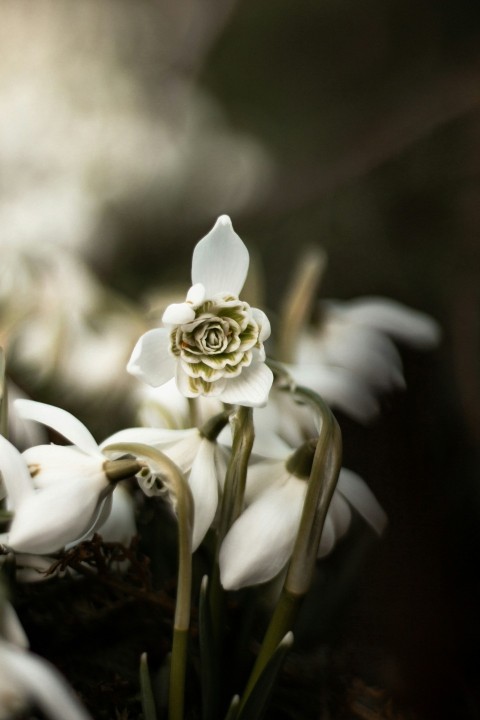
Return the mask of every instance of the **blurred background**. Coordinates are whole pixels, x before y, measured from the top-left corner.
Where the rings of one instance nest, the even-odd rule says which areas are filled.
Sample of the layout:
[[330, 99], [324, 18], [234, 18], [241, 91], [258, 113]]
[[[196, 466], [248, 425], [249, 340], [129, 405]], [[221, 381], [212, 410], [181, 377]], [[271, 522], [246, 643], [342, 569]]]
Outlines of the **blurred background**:
[[[329, 632], [334, 633], [338, 674], [361, 680], [365, 698], [345, 711], [345, 717], [377, 717], [480, 718], [477, 666], [479, 589], [478, 585], [480, 390], [480, 7], [469, 0], [317, 0], [163, 0], [83, 0], [79, 3], [56, 0], [0, 0], [0, 248], [0, 330], [2, 343], [8, 347], [13, 381], [38, 399], [56, 400], [75, 411], [100, 434], [117, 428], [119, 414], [98, 417], [105, 397], [126, 415], [124, 364], [138, 335], [146, 328], [165, 289], [176, 281], [187, 287], [192, 247], [225, 212], [257, 261], [257, 291], [274, 314], [302, 247], [317, 243], [327, 250], [329, 261], [321, 296], [346, 299], [363, 295], [384, 295], [431, 314], [443, 328], [442, 347], [424, 355], [403, 351], [408, 391], [385, 399], [383, 416], [365, 429], [344, 418], [345, 464], [365, 477], [391, 518], [387, 536], [363, 555], [340, 622], [328, 625], [325, 608], [313, 648], [316, 659]], [[389, 715], [372, 688], [382, 688], [403, 710]], [[313, 622], [315, 604], [309, 604], [308, 622]]]

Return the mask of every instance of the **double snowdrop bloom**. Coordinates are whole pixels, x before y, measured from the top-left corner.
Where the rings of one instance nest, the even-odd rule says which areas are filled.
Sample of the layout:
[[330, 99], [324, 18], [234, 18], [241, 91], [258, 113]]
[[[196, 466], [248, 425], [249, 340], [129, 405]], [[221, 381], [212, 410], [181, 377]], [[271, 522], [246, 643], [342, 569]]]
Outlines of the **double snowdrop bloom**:
[[134, 349], [127, 370], [154, 387], [161, 386], [174, 376], [178, 388], [183, 395], [190, 398], [202, 396], [216, 397], [223, 402], [248, 406], [260, 406], [266, 403], [273, 379], [272, 371], [265, 365], [264, 341], [270, 336], [270, 325], [265, 313], [238, 298], [249, 268], [249, 253], [243, 242], [234, 231], [229, 216], [220, 216], [213, 229], [195, 246], [192, 262], [192, 286], [187, 294], [185, 302], [172, 304], [167, 307], [162, 318], [165, 327], [151, 330], [141, 337]]
[[428, 349], [436, 345], [441, 334], [438, 325], [432, 318], [386, 298], [364, 298], [349, 302], [325, 301], [320, 304], [320, 321], [316, 326], [303, 332], [296, 347], [295, 362], [287, 367], [294, 379], [300, 384], [308, 386], [323, 396], [328, 403], [360, 421], [367, 421], [379, 411], [378, 397], [380, 393], [405, 385], [400, 355], [395, 345], [395, 341], [420, 349]]
[[13, 609], [9, 604], [5, 604], [0, 610], [3, 625], [0, 640], [0, 720], [9, 720], [26, 711], [30, 705], [35, 705], [51, 720], [91, 720], [91, 716], [82, 708], [65, 681], [54, 667], [41, 658], [28, 651], [28, 641]]
[[[289, 468], [287, 460], [274, 460], [262, 461], [249, 468], [245, 496], [245, 510], [233, 524], [223, 541], [219, 557], [222, 586], [228, 590], [234, 590], [266, 582], [275, 577], [286, 565], [292, 553], [302, 514], [308, 478], [298, 476]], [[319, 557], [327, 555], [333, 548], [335, 544], [347, 531], [351, 520], [351, 507], [362, 516], [375, 532], [381, 534], [386, 524], [386, 515], [365, 483], [359, 476], [343, 467], [327, 515], [319, 548]]]
[[15, 551], [21, 553], [48, 554], [87, 537], [105, 521], [112, 507], [112, 494], [116, 481], [131, 476], [140, 470], [139, 463], [129, 460], [108, 461], [85, 426], [69, 413], [59, 408], [27, 400], [16, 400], [15, 406], [18, 413], [23, 417], [40, 422], [54, 429], [76, 445], [70, 446], [42, 445], [30, 448], [21, 455], [5, 438], [0, 437], [1, 469], [6, 488], [9, 506], [15, 514], [9, 530], [3, 541]]
[[[157, 428], [132, 428], [117, 432], [102, 443], [102, 448], [119, 443], [141, 442], [160, 450], [175, 463], [187, 479], [194, 500], [194, 516], [192, 540], [192, 551], [197, 549], [213, 522], [217, 511], [219, 491], [222, 487], [226, 471], [228, 454], [215, 440], [209, 439], [198, 428], [181, 429], [177, 430]], [[164, 492], [163, 488], [158, 489], [158, 477], [146, 467], [137, 475], [138, 483], [147, 496], [155, 495]]]

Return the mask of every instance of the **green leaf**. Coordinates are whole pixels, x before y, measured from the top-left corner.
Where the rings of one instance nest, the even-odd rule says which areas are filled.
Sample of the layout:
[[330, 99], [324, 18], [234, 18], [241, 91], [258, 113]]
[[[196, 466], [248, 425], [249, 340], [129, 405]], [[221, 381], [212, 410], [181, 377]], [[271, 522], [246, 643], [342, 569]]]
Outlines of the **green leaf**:
[[219, 672], [218, 674], [219, 662], [214, 634], [210, 605], [208, 597], [208, 577], [204, 576], [201, 584], [199, 606], [199, 637], [201, 668], [202, 710], [202, 714], [203, 720], [208, 720], [217, 716], [219, 692], [218, 682]]
[[278, 675], [282, 667], [286, 655], [290, 649], [293, 643], [293, 634], [290, 630], [284, 637], [270, 658], [252, 689], [242, 700], [238, 714], [235, 716], [235, 720], [260, 720], [263, 716], [266, 710]]
[[225, 720], [237, 720], [239, 707], [240, 703], [240, 699], [238, 695], [235, 695], [232, 699], [229, 709], [226, 716], [225, 715]]
[[157, 720], [157, 717], [154, 698], [151, 683], [148, 665], [147, 654], [143, 653], [140, 659], [140, 684], [142, 708], [145, 720]]

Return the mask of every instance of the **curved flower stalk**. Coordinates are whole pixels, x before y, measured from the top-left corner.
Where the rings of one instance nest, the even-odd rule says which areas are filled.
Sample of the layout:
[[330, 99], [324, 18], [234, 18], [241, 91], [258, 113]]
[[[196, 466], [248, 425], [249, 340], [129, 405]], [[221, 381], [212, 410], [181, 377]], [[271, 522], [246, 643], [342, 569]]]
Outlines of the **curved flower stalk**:
[[220, 216], [214, 227], [195, 247], [192, 262], [192, 286], [188, 292], [184, 303], [171, 304], [164, 312], [163, 319], [165, 327], [151, 330], [141, 337], [134, 349], [127, 369], [131, 373], [154, 387], [160, 386], [175, 376], [177, 387], [184, 396], [191, 398], [202, 396], [215, 397], [225, 403], [249, 406], [260, 406], [266, 403], [273, 379], [272, 371], [265, 365], [264, 341], [270, 336], [270, 324], [265, 314], [257, 308], [252, 308], [238, 297], [248, 273], [249, 259], [248, 250], [234, 231], [229, 216]]
[[82, 707], [65, 681], [55, 668], [46, 661], [28, 651], [28, 641], [15, 613], [10, 605], [5, 603], [0, 611], [3, 617], [2, 638], [0, 635], [0, 720], [9, 720], [26, 711], [34, 703], [51, 720], [93, 720], [88, 712]]
[[[203, 431], [196, 428], [176, 430], [157, 428], [130, 428], [114, 434], [102, 443], [101, 448], [107, 451], [109, 446], [119, 443], [131, 443], [140, 442], [160, 450], [178, 467], [185, 477], [192, 493], [194, 504], [194, 517], [192, 541], [193, 552], [197, 549], [213, 522], [217, 511], [220, 490], [225, 477], [228, 454], [216, 441]], [[158, 494], [156, 473], [145, 467], [137, 476], [138, 483], [146, 495]], [[220, 426], [228, 421], [225, 415], [220, 415]]]
[[31, 448], [22, 455], [4, 438], [0, 437], [2, 472], [7, 490], [9, 503], [15, 514], [5, 543], [17, 552], [29, 554], [48, 554], [88, 536], [105, 521], [111, 509], [112, 494], [116, 481], [133, 475], [140, 470], [140, 465], [133, 461], [116, 461], [112, 464], [102, 453], [87, 428], [69, 413], [59, 408], [27, 400], [17, 400], [15, 406], [20, 415], [50, 426], [75, 443], [75, 446], [39, 446]]
[[401, 359], [394, 340], [419, 349], [427, 349], [437, 345], [440, 335], [438, 324], [430, 317], [386, 298], [364, 298], [349, 302], [327, 301], [320, 302], [320, 322], [312, 328], [303, 331], [298, 338], [294, 362], [286, 367], [297, 382], [311, 388], [323, 396], [330, 405], [338, 407], [355, 419], [364, 422], [373, 417], [379, 410], [378, 397], [382, 392], [405, 386]]
[[[221, 583], [226, 590], [233, 590], [266, 582], [276, 576], [284, 567], [290, 558], [298, 531], [306, 493], [308, 476], [295, 474], [289, 467], [289, 458], [282, 461], [262, 461], [251, 467], [248, 474], [245, 498], [246, 508], [230, 529], [223, 542], [220, 554]], [[351, 520], [351, 506], [380, 535], [386, 526], [386, 515], [363, 480], [352, 471], [342, 468], [334, 495], [327, 514], [318, 552], [319, 557], [327, 555], [333, 548], [335, 544], [347, 531]]]

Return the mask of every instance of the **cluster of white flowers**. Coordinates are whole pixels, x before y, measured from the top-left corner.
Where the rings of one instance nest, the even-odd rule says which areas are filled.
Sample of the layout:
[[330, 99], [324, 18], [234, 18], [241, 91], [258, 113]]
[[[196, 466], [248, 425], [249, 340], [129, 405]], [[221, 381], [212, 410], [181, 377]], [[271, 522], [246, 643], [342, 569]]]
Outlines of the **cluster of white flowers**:
[[[266, 359], [264, 344], [270, 336], [270, 325], [265, 313], [239, 298], [249, 269], [249, 253], [226, 215], [220, 217], [211, 231], [195, 247], [192, 264], [192, 285], [184, 302], [168, 305], [163, 315], [164, 327], [149, 330], [137, 342], [128, 365], [129, 372], [152, 387], [138, 409], [144, 426], [122, 430], [98, 445], [86, 427], [65, 410], [27, 400], [14, 401], [12, 413], [48, 426], [68, 440], [72, 445], [34, 445], [21, 454], [7, 439], [0, 437], [0, 469], [13, 521], [0, 542], [16, 553], [22, 579], [38, 579], [45, 567], [45, 558], [99, 532], [106, 538], [114, 536], [128, 542], [135, 532], [133, 504], [118, 481], [134, 475], [146, 496], [167, 494], [175, 505], [172, 489], [165, 490], [163, 479], [145, 457], [134, 458], [114, 449], [120, 443], [140, 444], [160, 451], [174, 462], [187, 481], [194, 503], [192, 550], [198, 549], [209, 529], [216, 526], [231, 449], [231, 435], [225, 427], [237, 406], [251, 407], [256, 436], [247, 474], [243, 511], [225, 534], [219, 554], [221, 581], [226, 590], [270, 581], [288, 564], [300, 523], [309, 473], [296, 468], [292, 459], [297, 447], [318, 433], [313, 413], [277, 383]], [[435, 344], [439, 330], [432, 319], [384, 299], [370, 299], [346, 304], [324, 304], [321, 326], [300, 328], [298, 344], [287, 367], [291, 380], [321, 393], [329, 403], [365, 421], [377, 411], [379, 393], [403, 384], [401, 361], [393, 340], [400, 340], [422, 348]], [[364, 481], [352, 471], [343, 468], [327, 515], [319, 548], [319, 557], [328, 554], [347, 531], [354, 511], [379, 535], [386, 525], [386, 515]], [[216, 431], [205, 430], [213, 422]]]

